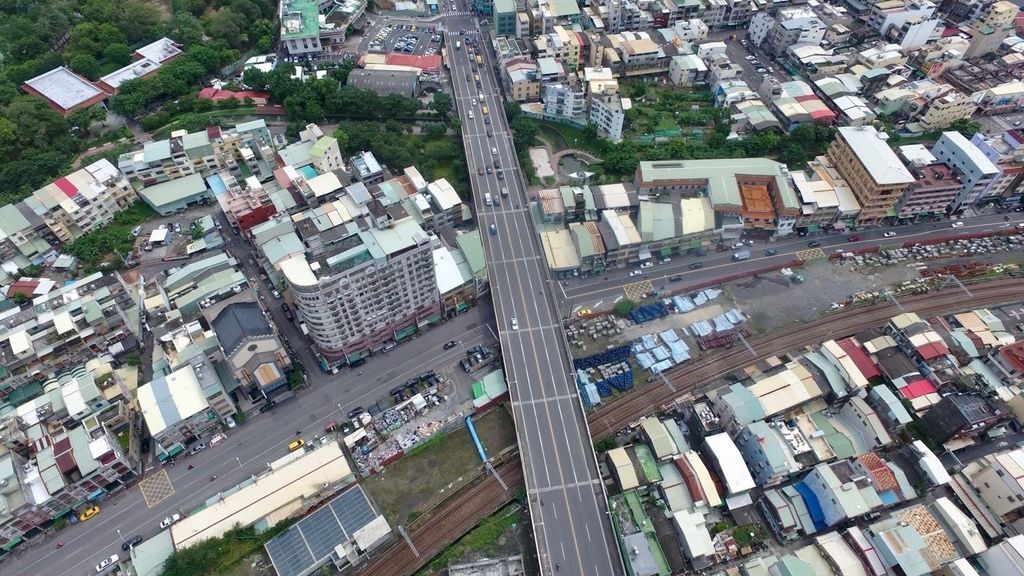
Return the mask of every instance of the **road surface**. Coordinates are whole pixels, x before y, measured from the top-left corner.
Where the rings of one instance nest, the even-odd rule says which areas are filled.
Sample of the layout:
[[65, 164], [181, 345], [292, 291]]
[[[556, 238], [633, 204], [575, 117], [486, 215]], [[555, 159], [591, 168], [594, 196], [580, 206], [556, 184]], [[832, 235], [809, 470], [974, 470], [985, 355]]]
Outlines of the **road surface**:
[[[473, 19], [452, 17], [446, 21], [448, 30], [446, 43], [474, 199], [483, 236], [496, 317], [509, 386], [542, 574], [621, 575], [622, 565], [607, 515], [607, 503], [582, 409], [573, 380], [543, 255], [539, 250], [527, 210], [526, 189], [504, 113], [504, 107], [489, 54], [483, 49], [484, 64], [478, 68], [470, 59], [463, 30], [475, 34]], [[500, 200], [500, 205], [485, 206], [485, 195]], [[482, 49], [487, 36], [481, 35], [477, 43]], [[503, 197], [502, 188], [508, 188], [508, 197]], [[504, 179], [498, 179], [497, 169], [502, 171]]]

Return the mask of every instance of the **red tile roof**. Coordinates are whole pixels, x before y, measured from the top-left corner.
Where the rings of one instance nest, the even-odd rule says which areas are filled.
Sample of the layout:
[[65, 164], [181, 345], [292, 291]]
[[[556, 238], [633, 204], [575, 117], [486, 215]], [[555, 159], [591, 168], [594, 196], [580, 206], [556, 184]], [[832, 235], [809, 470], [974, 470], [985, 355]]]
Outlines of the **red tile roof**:
[[246, 98], [250, 98], [257, 102], [261, 101], [265, 102], [269, 100], [270, 96], [268, 93], [253, 91], [240, 91], [236, 92], [227, 90], [221, 90], [210, 87], [206, 87], [199, 91], [198, 98], [203, 99], [217, 101], [226, 100], [233, 98], [242, 101]]
[[34, 278], [23, 278], [14, 282], [8, 289], [6, 295], [9, 298], [16, 294], [21, 294], [30, 299], [34, 297], [34, 292], [40, 281]]
[[1004, 346], [999, 352], [1004, 361], [1005, 361], [1013, 368], [1018, 371], [1024, 372], [1024, 341], [1014, 343]]
[[916, 347], [916, 350], [923, 360], [927, 361], [949, 353], [947, 346], [943, 343], [939, 342], [935, 342]]
[[912, 400], [921, 396], [936, 392], [934, 385], [929, 381], [925, 379], [921, 379], [910, 383], [900, 388], [899, 390], [902, 395], [909, 400]]
[[442, 63], [442, 59], [440, 55], [419, 56], [408, 54], [389, 53], [385, 59], [386, 65], [394, 65], [420, 68], [422, 70], [439, 70]]
[[872, 478], [873, 485], [877, 491], [882, 492], [898, 489], [898, 484], [894, 474], [888, 466], [877, 454], [869, 452], [863, 455], [857, 459], [868, 471]]
[[877, 366], [860, 346], [858, 342], [852, 338], [848, 338], [837, 342], [840, 346], [854, 362], [865, 378], [873, 378], [881, 376], [881, 373]]

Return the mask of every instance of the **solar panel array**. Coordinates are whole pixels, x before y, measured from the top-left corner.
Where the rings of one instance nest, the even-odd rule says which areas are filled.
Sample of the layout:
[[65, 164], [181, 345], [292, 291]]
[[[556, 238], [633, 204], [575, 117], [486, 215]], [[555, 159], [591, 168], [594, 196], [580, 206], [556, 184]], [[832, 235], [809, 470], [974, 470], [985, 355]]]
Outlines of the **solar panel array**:
[[351, 540], [354, 533], [368, 524], [377, 516], [361, 486], [355, 486], [330, 501], [266, 544], [266, 550], [279, 576], [303, 576], [318, 566], [333, 553], [335, 547]]

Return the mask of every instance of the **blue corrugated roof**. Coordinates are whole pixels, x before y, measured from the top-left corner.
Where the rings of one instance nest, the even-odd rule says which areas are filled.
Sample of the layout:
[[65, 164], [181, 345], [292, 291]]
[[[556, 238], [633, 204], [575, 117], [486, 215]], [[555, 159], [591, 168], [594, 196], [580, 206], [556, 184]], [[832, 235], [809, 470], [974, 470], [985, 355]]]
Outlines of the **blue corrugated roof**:
[[815, 493], [803, 482], [799, 482], [793, 486], [799, 493], [803, 499], [813, 522], [817, 530], [822, 530], [827, 527], [822, 509]]

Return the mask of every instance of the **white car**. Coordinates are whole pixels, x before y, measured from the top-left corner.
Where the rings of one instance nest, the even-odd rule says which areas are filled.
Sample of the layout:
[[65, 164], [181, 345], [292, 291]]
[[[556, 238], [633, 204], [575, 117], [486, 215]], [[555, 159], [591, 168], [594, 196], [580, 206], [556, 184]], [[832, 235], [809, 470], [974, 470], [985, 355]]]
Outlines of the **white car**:
[[107, 558], [102, 561], [95, 567], [96, 573], [102, 573], [110, 567], [115, 564], [119, 561], [119, 557], [116, 553]]
[[519, 327], [517, 318], [513, 317], [512, 319], [511, 317], [511, 329], [514, 331], [518, 330]]
[[956, 221], [951, 224], [951, 227], [955, 229], [964, 227], [966, 225], [961, 221]]
[[477, 101], [475, 98], [471, 100], [471, 104], [472, 106], [476, 106], [477, 105]]
[[641, 269], [644, 269], [652, 267], [654, 265], [653, 262], [648, 261], [641, 264]]
[[888, 231], [883, 234], [883, 237], [888, 238], [894, 237], [897, 235], [895, 231]]
[[190, 452], [193, 456], [194, 455], [202, 451], [207, 447], [204, 443], [200, 443], [192, 447]]
[[165, 529], [174, 524], [180, 521], [182, 518], [181, 514], [175, 513], [163, 519], [160, 523], [160, 528], [161, 530]]

